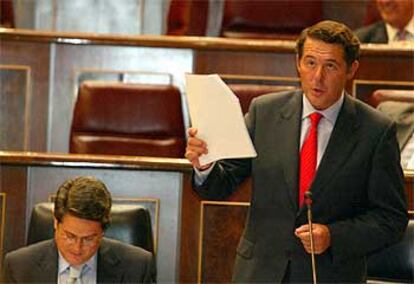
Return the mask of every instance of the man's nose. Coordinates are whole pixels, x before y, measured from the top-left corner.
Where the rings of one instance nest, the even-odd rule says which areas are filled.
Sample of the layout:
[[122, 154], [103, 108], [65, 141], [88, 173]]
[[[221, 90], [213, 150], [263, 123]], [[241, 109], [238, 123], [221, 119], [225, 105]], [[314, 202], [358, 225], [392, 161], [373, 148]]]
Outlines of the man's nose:
[[324, 76], [324, 70], [323, 66], [320, 66], [316, 67], [314, 74], [314, 78], [313, 79], [318, 82], [321, 82], [319, 81], [323, 80]]
[[82, 248], [83, 244], [83, 240], [79, 238], [80, 239], [77, 239], [73, 246], [73, 248], [75, 251], [76, 252], [80, 252]]

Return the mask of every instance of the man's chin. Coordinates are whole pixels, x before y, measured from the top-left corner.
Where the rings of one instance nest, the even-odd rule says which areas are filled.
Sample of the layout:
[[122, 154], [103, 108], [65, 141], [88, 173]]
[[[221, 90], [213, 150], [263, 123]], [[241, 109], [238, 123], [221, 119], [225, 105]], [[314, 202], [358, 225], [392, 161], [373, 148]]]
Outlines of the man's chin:
[[66, 259], [67, 261], [70, 265], [75, 266], [83, 264], [85, 262], [85, 258], [81, 256], [71, 256]]

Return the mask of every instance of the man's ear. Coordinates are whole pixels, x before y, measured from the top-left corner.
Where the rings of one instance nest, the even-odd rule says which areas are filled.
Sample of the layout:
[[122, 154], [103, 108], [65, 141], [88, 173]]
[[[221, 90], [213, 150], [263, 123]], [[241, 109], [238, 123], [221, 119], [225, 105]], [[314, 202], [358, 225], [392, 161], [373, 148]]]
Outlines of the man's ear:
[[57, 230], [58, 220], [55, 218], [53, 218], [54, 222], [54, 230], [56, 231]]
[[300, 65], [300, 59], [298, 54], [296, 54], [296, 66], [298, 73], [299, 71], [300, 67], [299, 69]]
[[355, 60], [348, 69], [347, 76], [347, 80], [349, 80], [353, 79], [359, 67], [359, 61], [357, 60]]

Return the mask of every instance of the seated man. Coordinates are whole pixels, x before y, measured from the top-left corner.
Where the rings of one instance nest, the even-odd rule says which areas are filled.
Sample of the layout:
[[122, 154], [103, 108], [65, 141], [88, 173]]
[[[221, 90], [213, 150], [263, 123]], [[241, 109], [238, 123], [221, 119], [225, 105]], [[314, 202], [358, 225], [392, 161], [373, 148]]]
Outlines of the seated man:
[[380, 111], [388, 115], [392, 119], [396, 122], [397, 130], [397, 137], [401, 152], [401, 164], [403, 168], [408, 168], [409, 165], [411, 165], [410, 161], [414, 159], [414, 103], [410, 102], [389, 101], [385, 101], [380, 103], [377, 107]]
[[414, 40], [414, 9], [412, 0], [376, 0], [376, 5], [381, 16], [382, 20], [374, 23], [374, 24], [356, 30], [355, 33], [362, 43], [394, 43], [402, 41], [410, 41]]
[[92, 177], [79, 177], [63, 183], [58, 189], [54, 206], [54, 221], [55, 235], [54, 239], [43, 241], [6, 254], [3, 270], [3, 282], [21, 283], [25, 282], [48, 283], [142, 283], [155, 282], [155, 268], [152, 254], [143, 249], [104, 237], [104, 230], [110, 225], [111, 196], [105, 185], [100, 181]]

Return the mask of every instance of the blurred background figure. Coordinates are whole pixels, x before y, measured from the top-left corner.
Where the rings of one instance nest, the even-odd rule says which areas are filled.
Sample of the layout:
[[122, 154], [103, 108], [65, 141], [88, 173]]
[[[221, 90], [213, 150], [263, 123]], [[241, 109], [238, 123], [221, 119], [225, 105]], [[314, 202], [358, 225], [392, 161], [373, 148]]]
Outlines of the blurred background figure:
[[376, 0], [376, 6], [382, 19], [370, 25], [356, 30], [356, 34], [362, 43], [394, 43], [402, 41], [414, 41], [414, 0]]

